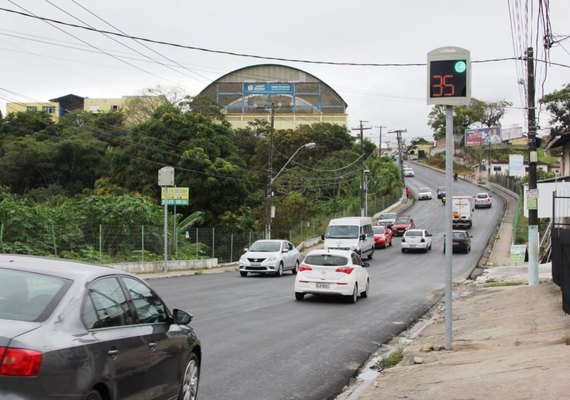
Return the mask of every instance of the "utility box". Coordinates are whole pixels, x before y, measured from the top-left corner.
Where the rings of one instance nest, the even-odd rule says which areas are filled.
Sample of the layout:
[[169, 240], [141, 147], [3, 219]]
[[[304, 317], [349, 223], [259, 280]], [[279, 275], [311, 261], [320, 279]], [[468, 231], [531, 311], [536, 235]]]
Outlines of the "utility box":
[[161, 186], [174, 186], [174, 168], [172, 167], [162, 167], [158, 172], [158, 185]]

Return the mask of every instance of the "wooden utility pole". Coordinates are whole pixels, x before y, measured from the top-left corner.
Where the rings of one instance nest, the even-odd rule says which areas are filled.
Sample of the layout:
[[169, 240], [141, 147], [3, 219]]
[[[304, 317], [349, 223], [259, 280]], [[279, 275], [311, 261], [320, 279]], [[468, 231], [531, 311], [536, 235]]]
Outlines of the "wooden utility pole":
[[366, 159], [364, 155], [363, 135], [363, 131], [372, 128], [370, 127], [364, 127], [363, 124], [369, 122], [361, 120], [358, 128], [353, 128], [353, 130], [360, 130], [360, 139], [361, 161], [361, 171], [360, 194], [360, 200], [361, 216], [365, 216], [365, 198], [366, 194], [365, 181], [365, 163]]
[[382, 129], [387, 127], [385, 126], [377, 126], [375, 127], [379, 128], [379, 136], [378, 153], [378, 157], [381, 157], [382, 155]]

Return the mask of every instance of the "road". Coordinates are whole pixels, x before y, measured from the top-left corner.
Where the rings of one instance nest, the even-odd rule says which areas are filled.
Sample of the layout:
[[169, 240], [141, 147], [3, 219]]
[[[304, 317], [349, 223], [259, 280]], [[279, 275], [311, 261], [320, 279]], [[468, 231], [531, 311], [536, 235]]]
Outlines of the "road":
[[[420, 186], [427, 186], [433, 189], [435, 200], [417, 201], [406, 213], [415, 217], [417, 226], [427, 229], [434, 234], [433, 250], [427, 253], [400, 253], [400, 238], [396, 238], [392, 247], [377, 250], [368, 270], [371, 277], [370, 296], [352, 305], [340, 299], [308, 296], [301, 302], [294, 300], [294, 275], [287, 274], [280, 278], [257, 276], [240, 277], [238, 272], [211, 274], [153, 280], [152, 285], [171, 306], [182, 308], [194, 314], [193, 324], [202, 340], [204, 353], [199, 399], [204, 400], [315, 400], [334, 399], [373, 352], [416, 320], [442, 297], [444, 285], [444, 256], [443, 252], [444, 208], [435, 195], [436, 186], [444, 186], [444, 175], [414, 164], [416, 176], [405, 181], [415, 194]], [[481, 256], [502, 212], [502, 199], [495, 195], [492, 209], [475, 210], [472, 249], [470, 254], [455, 254], [453, 258], [454, 280], [459, 281], [467, 277]], [[455, 193], [472, 195], [482, 189], [462, 180], [454, 186]]]

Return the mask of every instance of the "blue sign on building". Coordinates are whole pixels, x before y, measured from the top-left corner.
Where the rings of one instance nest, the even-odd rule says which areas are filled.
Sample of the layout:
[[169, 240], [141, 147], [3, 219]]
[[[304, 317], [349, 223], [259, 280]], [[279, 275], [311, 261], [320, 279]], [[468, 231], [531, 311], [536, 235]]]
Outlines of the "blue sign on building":
[[253, 83], [243, 82], [243, 90], [244, 94], [293, 94], [294, 90], [294, 85], [291, 83]]

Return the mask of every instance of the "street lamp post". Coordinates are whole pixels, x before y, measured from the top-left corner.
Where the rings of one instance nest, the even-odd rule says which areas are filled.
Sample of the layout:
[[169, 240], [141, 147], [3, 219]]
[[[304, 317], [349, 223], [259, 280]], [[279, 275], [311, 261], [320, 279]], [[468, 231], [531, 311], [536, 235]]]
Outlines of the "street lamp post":
[[267, 204], [266, 206], [268, 211], [266, 216], [265, 237], [267, 239], [271, 239], [271, 224], [273, 215], [272, 214], [272, 188], [274, 182], [281, 173], [291, 161], [297, 154], [300, 150], [305, 148], [308, 149], [315, 148], [316, 144], [312, 142], [311, 143], [307, 143], [299, 147], [287, 161], [274, 177], [270, 177], [268, 184], [267, 193]]

